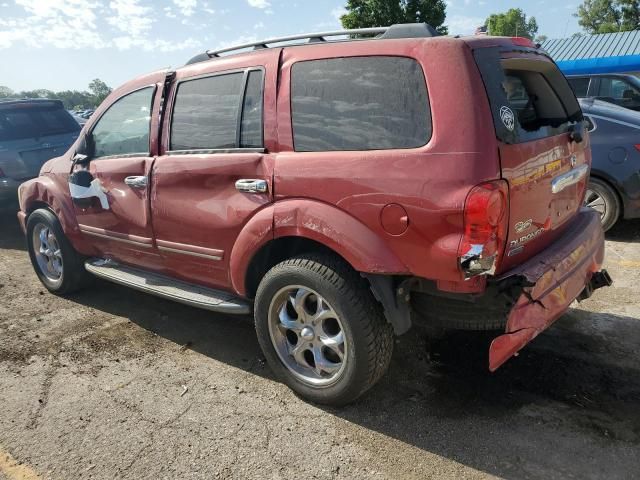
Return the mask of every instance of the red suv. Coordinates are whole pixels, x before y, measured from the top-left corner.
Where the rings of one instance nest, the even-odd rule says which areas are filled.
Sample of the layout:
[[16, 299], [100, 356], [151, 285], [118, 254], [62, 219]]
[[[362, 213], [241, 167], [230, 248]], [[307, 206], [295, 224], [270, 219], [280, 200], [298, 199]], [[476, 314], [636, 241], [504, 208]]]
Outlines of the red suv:
[[65, 155], [45, 163], [39, 177], [20, 186], [20, 221], [26, 234], [32, 263], [43, 284], [53, 293], [64, 294], [86, 285], [92, 275], [194, 306], [220, 312], [254, 315], [258, 338], [272, 369], [296, 392], [315, 402], [341, 405], [358, 397], [381, 377], [389, 364], [395, 335], [404, 334], [418, 318], [438, 328], [499, 330], [489, 352], [489, 369], [495, 370], [559, 317], [574, 300], [611, 281], [602, 267], [604, 244], [598, 213], [581, 207], [590, 166], [590, 150], [581, 110], [567, 81], [547, 54], [525, 39], [494, 37], [437, 37], [428, 25], [397, 25], [392, 27], [340, 32], [349, 40], [326, 40], [337, 32], [275, 39], [199, 55], [177, 71], [160, 71], [139, 77], [114, 91], [86, 124], [80, 138]]

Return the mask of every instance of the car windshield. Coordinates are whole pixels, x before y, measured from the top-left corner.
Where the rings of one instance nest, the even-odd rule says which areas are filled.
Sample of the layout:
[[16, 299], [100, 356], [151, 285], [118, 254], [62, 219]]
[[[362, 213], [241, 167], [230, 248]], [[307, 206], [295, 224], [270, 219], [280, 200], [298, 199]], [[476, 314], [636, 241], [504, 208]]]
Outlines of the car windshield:
[[45, 136], [68, 133], [78, 132], [80, 127], [70, 114], [63, 109], [62, 105], [54, 104], [46, 104], [42, 105], [23, 103], [0, 108], [0, 141], [8, 141], [29, 138], [39, 138]]

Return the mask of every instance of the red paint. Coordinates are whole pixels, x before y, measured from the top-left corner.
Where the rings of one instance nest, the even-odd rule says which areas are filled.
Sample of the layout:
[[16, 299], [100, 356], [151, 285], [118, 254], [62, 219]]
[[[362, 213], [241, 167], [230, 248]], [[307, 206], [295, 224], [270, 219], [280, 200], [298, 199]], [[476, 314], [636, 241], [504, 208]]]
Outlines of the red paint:
[[[247, 270], [254, 255], [273, 240], [293, 236], [314, 240], [337, 252], [359, 272], [413, 276], [433, 280], [442, 291], [475, 294], [486, 290], [487, 277], [465, 280], [458, 264], [459, 247], [465, 236], [465, 202], [473, 188], [481, 184], [499, 185], [500, 202], [490, 195], [485, 199], [498, 206], [500, 215], [485, 218], [506, 247], [517, 237], [513, 224], [529, 219], [547, 231], [526, 244], [522, 253], [504, 258], [498, 272], [501, 276], [524, 275], [536, 284], [527, 292], [545, 304], [544, 312], [521, 297], [510, 317], [507, 332], [492, 345], [492, 369], [498, 366], [564, 311], [602, 261], [602, 234], [592, 219], [585, 223], [576, 214], [584, 184], [573, 186], [550, 199], [549, 179], [569, 170], [571, 154], [576, 156], [578, 164], [591, 162], [588, 148], [570, 143], [566, 135], [518, 145], [501, 145], [496, 139], [489, 102], [471, 48], [522, 45], [518, 39], [482, 37], [465, 39], [441, 38], [322, 43], [252, 51], [179, 68], [166, 94], [164, 124], [159, 124], [160, 103], [166, 72], [160, 71], [139, 77], [114, 91], [85, 125], [88, 132], [106, 109], [120, 97], [145, 86], [156, 86], [148, 157], [91, 160], [89, 169], [106, 189], [111, 209], [103, 211], [97, 203], [84, 210], [73, 206], [66, 181], [77, 144], [64, 155], [45, 164], [39, 177], [22, 186], [20, 221], [41, 204], [52, 208], [73, 246], [84, 255], [109, 257], [184, 280], [245, 295]], [[365, 55], [398, 55], [414, 58], [425, 72], [433, 124], [432, 138], [425, 146], [413, 149], [357, 152], [296, 152], [293, 148], [290, 96], [292, 64], [304, 60]], [[256, 67], [264, 70], [264, 154], [247, 152], [176, 154], [169, 151], [170, 121], [177, 82], [199, 76]], [[268, 183], [268, 194], [244, 194], [235, 189], [235, 181], [242, 178], [262, 179]], [[125, 176], [149, 176], [148, 187], [135, 190], [124, 183]], [[536, 255], [552, 259], [561, 267], [551, 271], [531, 262]], [[570, 230], [578, 243], [564, 239]], [[571, 257], [567, 263], [558, 254]]]

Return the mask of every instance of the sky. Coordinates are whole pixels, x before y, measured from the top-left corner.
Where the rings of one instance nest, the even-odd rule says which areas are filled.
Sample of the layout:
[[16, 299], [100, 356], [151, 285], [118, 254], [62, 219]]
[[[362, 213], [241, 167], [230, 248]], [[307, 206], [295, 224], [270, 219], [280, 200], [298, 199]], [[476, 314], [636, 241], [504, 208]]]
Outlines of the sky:
[[[52, 90], [85, 90], [92, 79], [99, 78], [114, 88], [140, 74], [169, 66], [179, 67], [195, 54], [211, 49], [282, 35], [339, 29], [346, 0], [0, 0], [0, 84], [17, 91], [44, 88]], [[560, 38], [579, 31], [577, 19], [571, 15], [576, 11], [579, 0], [564, 2], [553, 0], [448, 0], [446, 24], [451, 34], [471, 34], [491, 13], [502, 12], [512, 8], [522, 8], [527, 15], [537, 17], [539, 32], [551, 38]]]

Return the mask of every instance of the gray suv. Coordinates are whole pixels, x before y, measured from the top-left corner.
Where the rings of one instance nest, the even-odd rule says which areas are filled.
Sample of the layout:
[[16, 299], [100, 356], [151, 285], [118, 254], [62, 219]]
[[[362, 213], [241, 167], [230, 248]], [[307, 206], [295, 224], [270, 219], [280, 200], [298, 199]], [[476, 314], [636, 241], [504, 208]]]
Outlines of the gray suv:
[[44, 162], [65, 153], [78, 136], [81, 128], [77, 121], [64, 109], [61, 101], [41, 99], [16, 100], [0, 101], [0, 207], [17, 204], [17, 188], [25, 180], [37, 177]]
[[574, 91], [576, 97], [581, 98], [591, 97], [621, 106], [636, 111], [640, 111], [640, 78], [630, 74], [592, 74], [590, 75], [578, 75], [566, 76], [569, 83]]

